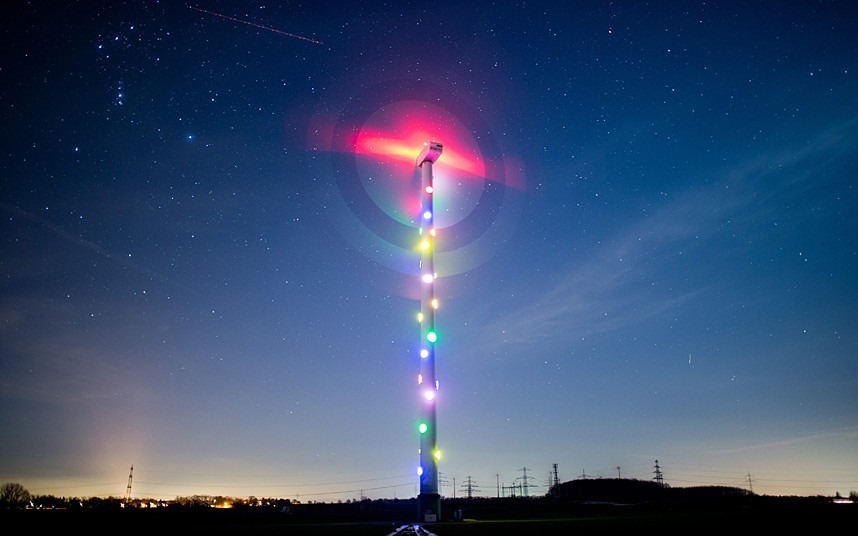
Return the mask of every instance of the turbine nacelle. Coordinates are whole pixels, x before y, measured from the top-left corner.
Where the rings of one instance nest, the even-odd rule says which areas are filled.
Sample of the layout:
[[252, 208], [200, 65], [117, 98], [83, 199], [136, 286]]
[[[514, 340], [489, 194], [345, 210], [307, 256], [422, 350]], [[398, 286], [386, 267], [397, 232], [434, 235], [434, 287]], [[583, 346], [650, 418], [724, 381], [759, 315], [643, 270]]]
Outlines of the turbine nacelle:
[[429, 162], [434, 164], [440, 156], [443, 149], [443, 144], [436, 142], [424, 143], [424, 146], [417, 158], [416, 163], [417, 167], [421, 167], [424, 162]]

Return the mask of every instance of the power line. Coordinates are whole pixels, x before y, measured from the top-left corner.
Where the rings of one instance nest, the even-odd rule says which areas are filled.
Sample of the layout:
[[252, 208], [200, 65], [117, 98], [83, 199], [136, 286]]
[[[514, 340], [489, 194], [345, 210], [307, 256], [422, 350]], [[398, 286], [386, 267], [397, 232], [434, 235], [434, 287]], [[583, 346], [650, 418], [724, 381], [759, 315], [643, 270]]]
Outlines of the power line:
[[473, 478], [469, 475], [466, 481], [461, 485], [465, 490], [467, 494], [467, 498], [469, 499], [473, 498], [474, 492], [478, 492], [479, 488]]
[[528, 477], [527, 472], [528, 468], [524, 467], [518, 471], [524, 472], [521, 478], [522, 484], [522, 495], [527, 498], [529, 495], [528, 484], [529, 486], [529, 479], [531, 479], [534, 477]]
[[655, 463], [655, 469], [654, 473], [655, 475], [654, 479], [660, 487], [664, 487], [663, 475], [658, 461], [656, 458]]

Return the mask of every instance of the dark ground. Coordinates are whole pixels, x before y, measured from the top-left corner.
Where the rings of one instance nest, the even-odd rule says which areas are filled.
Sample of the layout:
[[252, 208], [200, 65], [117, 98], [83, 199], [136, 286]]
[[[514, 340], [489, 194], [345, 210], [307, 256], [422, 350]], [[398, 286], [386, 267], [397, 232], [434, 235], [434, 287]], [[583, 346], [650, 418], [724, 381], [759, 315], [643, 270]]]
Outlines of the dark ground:
[[[804, 501], [769, 501], [765, 503], [704, 506], [672, 505], [564, 505], [567, 514], [550, 516], [538, 511], [529, 516], [526, 508], [508, 509], [508, 516], [485, 515], [491, 508], [474, 507], [474, 517], [469, 516], [468, 501], [459, 501], [466, 521], [427, 524], [423, 527], [438, 536], [593, 534], [728, 534], [774, 533], [803, 534], [850, 533], [858, 524], [858, 504], [847, 505]], [[20, 527], [27, 533], [137, 534], [266, 535], [296, 536], [330, 534], [353, 536], [382, 536], [390, 534], [400, 525], [415, 522], [409, 518], [392, 519], [393, 510], [323, 516], [301, 512], [289, 514], [248, 510], [182, 510], [176, 509], [134, 510], [115, 511], [79, 510], [25, 510], [0, 512], [0, 521], [6, 533], [11, 527]]]

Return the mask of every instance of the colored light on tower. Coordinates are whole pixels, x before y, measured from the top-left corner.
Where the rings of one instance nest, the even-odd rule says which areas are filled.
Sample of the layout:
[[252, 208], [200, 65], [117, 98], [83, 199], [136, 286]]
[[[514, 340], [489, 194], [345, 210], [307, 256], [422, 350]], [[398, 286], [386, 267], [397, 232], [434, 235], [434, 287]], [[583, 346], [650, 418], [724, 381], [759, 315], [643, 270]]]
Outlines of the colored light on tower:
[[[425, 520], [437, 520], [440, 516], [441, 504], [438, 483], [438, 461], [441, 455], [437, 447], [435, 406], [434, 402], [438, 393], [435, 372], [434, 346], [438, 338], [435, 328], [434, 311], [438, 306], [434, 286], [438, 276], [434, 269], [434, 239], [436, 231], [433, 225], [434, 216], [433, 199], [434, 188], [433, 184], [432, 167], [441, 155], [443, 147], [439, 142], [426, 143], [416, 160], [417, 166], [421, 172], [422, 189], [420, 202], [422, 208], [417, 222], [420, 229], [420, 270], [423, 286], [421, 292], [421, 311], [424, 315], [426, 323], [421, 329], [426, 340], [421, 347], [420, 376], [419, 386], [420, 395], [427, 403], [421, 405], [421, 415], [417, 425], [420, 435], [419, 463], [420, 487], [418, 498], [418, 510]], [[428, 229], [428, 235], [423, 230], [421, 223]]]

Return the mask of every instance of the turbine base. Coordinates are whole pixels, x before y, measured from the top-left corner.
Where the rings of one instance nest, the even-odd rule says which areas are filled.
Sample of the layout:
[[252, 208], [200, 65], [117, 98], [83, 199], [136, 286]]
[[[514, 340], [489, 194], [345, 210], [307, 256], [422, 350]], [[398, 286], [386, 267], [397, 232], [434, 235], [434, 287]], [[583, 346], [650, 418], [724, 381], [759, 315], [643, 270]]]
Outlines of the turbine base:
[[441, 520], [441, 505], [440, 494], [434, 493], [422, 493], [417, 496], [419, 521], [424, 523], [431, 522], [437, 522]]

